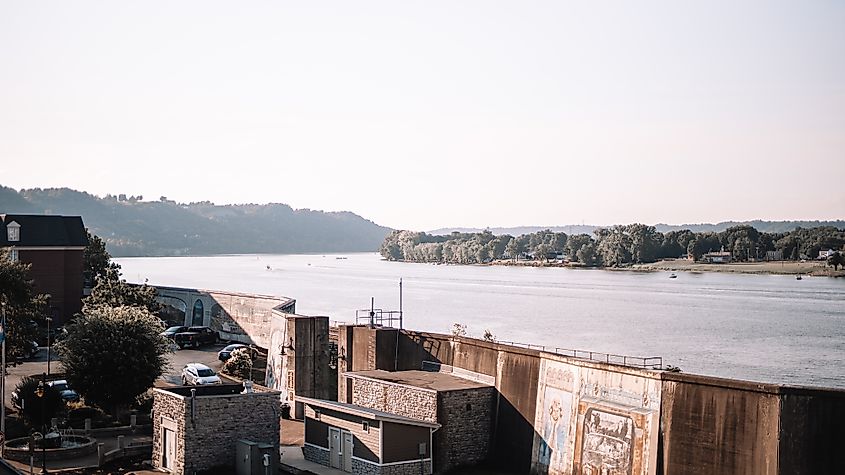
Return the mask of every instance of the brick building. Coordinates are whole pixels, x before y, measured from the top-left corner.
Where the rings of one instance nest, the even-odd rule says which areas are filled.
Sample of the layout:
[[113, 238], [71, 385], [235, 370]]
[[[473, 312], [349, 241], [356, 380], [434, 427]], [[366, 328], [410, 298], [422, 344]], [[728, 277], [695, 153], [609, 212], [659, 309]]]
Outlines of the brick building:
[[36, 292], [50, 295], [49, 305], [51, 315], [57, 325], [62, 324], [81, 310], [83, 293], [83, 280], [84, 250], [88, 243], [86, 231], [80, 216], [9, 214], [0, 214], [0, 221], [5, 229], [0, 234], [0, 247], [9, 248], [11, 259], [32, 265], [28, 275], [34, 282]]
[[382, 370], [361, 371], [344, 373], [346, 393], [344, 402], [430, 423], [437, 423], [442, 427], [433, 434], [433, 446], [434, 472], [441, 473], [456, 467], [476, 465], [486, 460], [489, 452], [497, 393], [494, 387], [486, 382], [472, 380], [444, 371], [452, 368], [441, 368], [441, 371], [412, 370], [391, 372]]
[[190, 474], [196, 471], [222, 467], [235, 467], [238, 441], [245, 440], [272, 446], [273, 459], [270, 473], [277, 473], [280, 439], [280, 410], [279, 391], [257, 390], [251, 393], [241, 394], [243, 386], [238, 384], [225, 384], [208, 386], [160, 388], [154, 389], [153, 420], [153, 446], [152, 463], [154, 467], [176, 474]]

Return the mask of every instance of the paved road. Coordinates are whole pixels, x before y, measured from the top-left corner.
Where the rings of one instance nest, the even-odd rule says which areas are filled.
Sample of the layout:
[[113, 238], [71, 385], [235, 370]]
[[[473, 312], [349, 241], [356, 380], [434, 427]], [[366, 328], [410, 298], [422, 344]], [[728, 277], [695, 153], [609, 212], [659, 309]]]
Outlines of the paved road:
[[[162, 377], [154, 384], [158, 387], [172, 386], [181, 384], [180, 374], [183, 367], [188, 363], [204, 363], [219, 373], [222, 364], [217, 358], [217, 352], [226, 345], [224, 344], [211, 345], [198, 349], [175, 350], [169, 357], [170, 367]], [[16, 366], [9, 368], [7, 373], [5, 401], [7, 407], [11, 407], [11, 393], [24, 376], [40, 375], [47, 372], [47, 353], [46, 348], [42, 348], [34, 358]], [[54, 352], [51, 359], [51, 373], [62, 372], [61, 363], [57, 361]]]

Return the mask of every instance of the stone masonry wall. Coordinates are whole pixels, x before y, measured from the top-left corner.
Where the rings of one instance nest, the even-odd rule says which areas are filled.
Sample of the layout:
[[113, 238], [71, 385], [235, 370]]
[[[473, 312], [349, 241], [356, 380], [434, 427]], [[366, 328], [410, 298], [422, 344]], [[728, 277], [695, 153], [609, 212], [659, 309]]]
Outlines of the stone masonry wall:
[[489, 454], [496, 392], [493, 386], [439, 393], [439, 421], [443, 427], [434, 434], [435, 464], [438, 472], [465, 465], [474, 465], [486, 460]]
[[320, 448], [310, 445], [305, 445], [303, 448], [303, 455], [306, 460], [326, 466], [330, 466], [329, 450]]
[[161, 467], [163, 451], [163, 445], [161, 425], [162, 416], [166, 417], [175, 421], [177, 426], [176, 441], [176, 458], [174, 462], [174, 473], [184, 473], [184, 459], [185, 449], [183, 436], [185, 428], [185, 418], [187, 411], [186, 400], [177, 395], [162, 391], [155, 391], [152, 413], [153, 429], [153, 444], [152, 463], [154, 467]]
[[279, 394], [275, 392], [257, 393], [220, 396], [196, 397], [195, 417], [191, 422], [190, 398], [186, 398], [187, 412], [185, 419], [185, 469], [190, 470], [198, 470], [225, 465], [234, 466], [237, 440], [243, 439], [276, 445], [280, 444], [280, 407]]
[[348, 376], [347, 384], [352, 384], [352, 404], [429, 422], [438, 422], [437, 397], [436, 391], [395, 384], [354, 376]]
[[[412, 462], [400, 464], [388, 465], [381, 467], [381, 475], [414, 475], [427, 474], [431, 473], [431, 465], [430, 461], [421, 462], [417, 461], [418, 462]], [[423, 466], [421, 471], [420, 467], [421, 463]]]

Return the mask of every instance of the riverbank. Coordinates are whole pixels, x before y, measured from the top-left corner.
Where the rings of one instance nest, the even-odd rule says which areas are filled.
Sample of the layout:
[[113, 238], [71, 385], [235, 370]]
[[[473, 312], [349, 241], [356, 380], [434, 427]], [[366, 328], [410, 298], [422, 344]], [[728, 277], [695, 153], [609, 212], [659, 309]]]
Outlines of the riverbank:
[[752, 274], [793, 275], [804, 275], [834, 277], [845, 277], [845, 269], [841, 268], [837, 271], [820, 261], [799, 262], [793, 261], [745, 262], [740, 262], [724, 264], [715, 264], [696, 262], [684, 259], [660, 261], [646, 264], [637, 264], [625, 269], [653, 271], [713, 272]]
[[[793, 261], [745, 262], [738, 262], [726, 264], [715, 264], [696, 262], [684, 259], [676, 259], [644, 264], [634, 264], [627, 267], [614, 268], [610, 267], [604, 269], [616, 271], [662, 271], [685, 272], [713, 272], [770, 275], [801, 275], [835, 277], [845, 277], [845, 267], [835, 271], [824, 262], [820, 261], [797, 262]], [[555, 267], [584, 268], [576, 263], [566, 263], [559, 261], [521, 261], [504, 260], [491, 262], [491, 265], [535, 267]]]

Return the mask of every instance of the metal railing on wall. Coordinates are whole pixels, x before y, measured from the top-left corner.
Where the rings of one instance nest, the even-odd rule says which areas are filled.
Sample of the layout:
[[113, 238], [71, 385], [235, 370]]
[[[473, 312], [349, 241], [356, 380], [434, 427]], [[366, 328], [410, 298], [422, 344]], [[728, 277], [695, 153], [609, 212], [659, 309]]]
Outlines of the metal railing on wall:
[[507, 341], [498, 341], [497, 339], [496, 343], [553, 353], [558, 355], [588, 360], [591, 361], [647, 369], [663, 369], [663, 364], [662, 357], [657, 356], [653, 357], [642, 357], [612, 354], [608, 353], [584, 350], [570, 349], [541, 345]]

